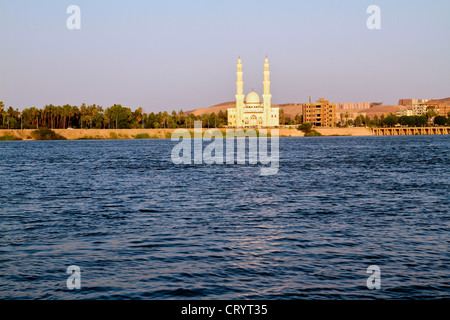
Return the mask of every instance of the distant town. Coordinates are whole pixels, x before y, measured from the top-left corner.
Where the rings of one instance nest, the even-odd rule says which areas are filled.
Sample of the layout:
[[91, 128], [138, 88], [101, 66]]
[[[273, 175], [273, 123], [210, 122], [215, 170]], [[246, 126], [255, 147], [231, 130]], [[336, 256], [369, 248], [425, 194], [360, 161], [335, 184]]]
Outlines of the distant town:
[[[11, 107], [6, 108], [4, 103], [0, 101], [0, 129], [38, 129], [43, 126], [52, 129], [134, 129], [194, 128], [194, 121], [202, 121], [204, 128], [228, 128], [228, 108], [235, 106], [235, 102], [229, 102], [210, 107], [187, 111], [180, 110], [171, 112], [145, 113], [142, 108], [133, 109], [116, 104], [105, 109], [101, 106], [83, 104], [79, 107], [67, 104], [62, 106], [47, 105], [41, 108], [26, 108], [20, 111]], [[332, 127], [336, 128], [349, 127], [382, 127], [409, 126], [413, 127], [436, 126], [448, 126], [450, 117], [450, 98], [429, 100], [425, 99], [400, 99], [397, 105], [384, 105], [380, 102], [333, 103], [323, 98], [319, 98], [316, 102], [273, 105], [279, 108], [279, 127], [294, 127], [304, 123], [309, 123], [313, 127], [319, 128]]]

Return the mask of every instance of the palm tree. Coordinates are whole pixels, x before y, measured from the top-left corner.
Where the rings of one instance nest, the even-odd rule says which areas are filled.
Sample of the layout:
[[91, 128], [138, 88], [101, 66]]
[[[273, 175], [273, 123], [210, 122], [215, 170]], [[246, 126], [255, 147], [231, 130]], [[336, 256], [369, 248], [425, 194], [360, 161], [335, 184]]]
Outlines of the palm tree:
[[12, 119], [16, 119], [16, 114], [17, 116], [18, 111], [15, 110], [10, 106], [7, 111], [7, 115], [8, 129], [10, 128], [10, 120]]
[[36, 120], [35, 125], [36, 125], [36, 129], [38, 129], [38, 118], [40, 113], [39, 109], [35, 108], [37, 107], [32, 107], [31, 110], [31, 115], [33, 118], [32, 123], [33, 125], [34, 120]]
[[42, 111], [43, 113], [43, 125], [45, 125], [49, 127], [52, 127], [53, 109], [53, 105], [49, 104], [51, 105], [46, 105]]
[[2, 117], [2, 126], [4, 129], [5, 125], [5, 121], [7, 118], [7, 112], [3, 110], [2, 111], [1, 113]]
[[374, 122], [375, 122], [375, 126], [378, 127], [379, 125], [379, 120], [377, 115], [375, 114], [373, 118]]
[[87, 108], [85, 104], [86, 103], [82, 103], [81, 108], [80, 106], [81, 122], [80, 120], [81, 126], [81, 130], [83, 127], [83, 122], [85, 119], [85, 117], [87, 113]]
[[67, 128], [66, 127], [66, 119], [67, 121], [67, 127], [69, 127], [69, 120], [71, 115], [72, 109], [70, 105], [67, 104], [62, 107], [63, 108], [63, 112], [64, 120], [63, 129]]
[[430, 125], [432, 121], [438, 114], [435, 109], [429, 109], [426, 114], [427, 118], [427, 124]]
[[61, 122], [63, 115], [63, 108], [60, 106], [56, 106], [55, 109], [55, 117], [56, 123], [55, 127], [58, 129], [62, 128], [61, 127]]
[[163, 122], [163, 127], [166, 128], [166, 120], [169, 116], [168, 112], [166, 110], [163, 114], [163, 118], [164, 124]]
[[94, 117], [97, 113], [97, 107], [95, 103], [94, 105], [87, 106], [87, 115], [88, 113], [87, 119], [90, 124], [90, 127], [92, 130], [92, 126]]
[[143, 128], [143, 124], [142, 119], [143, 121], [143, 109], [140, 107], [134, 111], [133, 115], [135, 122], [133, 125], [135, 126], [133, 127], [139, 128], [139, 123], [140, 125], [142, 121], [142, 125]]
[[4, 127], [5, 118], [4, 117], [4, 105], [3, 101], [0, 101], [0, 114], [2, 117], [3, 124], [2, 127]]
[[75, 116], [79, 117], [79, 114], [80, 112], [77, 106], [72, 106], [70, 111], [69, 116], [68, 126], [70, 126], [71, 122], [71, 118]]
[[46, 105], [45, 109], [47, 117], [47, 125], [53, 129], [54, 128], [54, 124], [55, 108], [51, 103], [50, 105]]

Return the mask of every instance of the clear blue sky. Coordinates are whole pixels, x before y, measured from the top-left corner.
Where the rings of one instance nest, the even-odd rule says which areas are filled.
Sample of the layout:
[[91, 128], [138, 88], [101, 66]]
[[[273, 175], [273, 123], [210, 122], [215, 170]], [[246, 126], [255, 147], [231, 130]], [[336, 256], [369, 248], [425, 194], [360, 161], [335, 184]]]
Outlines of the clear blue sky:
[[[0, 0], [0, 99], [8, 106], [21, 109], [33, 106], [94, 103], [107, 107], [115, 103], [134, 108], [139, 106], [148, 112], [155, 111], [188, 110], [234, 100], [236, 63], [239, 55], [243, 59], [245, 91], [254, 90], [262, 94], [263, 66], [266, 53], [270, 59], [273, 103], [307, 102], [309, 89], [314, 100], [322, 96], [334, 102], [382, 101], [386, 104], [396, 104], [399, 98], [442, 98], [450, 96], [450, 0], [408, 1], [367, 1], [363, 0], [309, 1], [216, 0], [162, 1], [44, 0], [40, 1]], [[367, 8], [371, 3], [381, 7], [381, 30], [370, 30], [366, 28]], [[75, 4], [81, 8], [81, 30], [67, 30], [67, 6]]]

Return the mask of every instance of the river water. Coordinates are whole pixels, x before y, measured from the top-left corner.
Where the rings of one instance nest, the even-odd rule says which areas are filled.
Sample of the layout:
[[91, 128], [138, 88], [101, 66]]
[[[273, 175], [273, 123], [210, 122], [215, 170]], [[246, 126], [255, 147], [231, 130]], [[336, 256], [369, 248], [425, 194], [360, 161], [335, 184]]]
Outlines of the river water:
[[[450, 138], [446, 136], [383, 136], [379, 137], [340, 137], [280, 138], [280, 165], [278, 175], [261, 176], [257, 165], [174, 165], [171, 160], [171, 150], [176, 143], [169, 140], [26, 141], [0, 142], [0, 299], [407, 299], [450, 298], [449, 264], [450, 190]], [[77, 265], [81, 271], [81, 289], [67, 289], [67, 266]], [[381, 289], [369, 290], [366, 284], [370, 264], [380, 267]]]

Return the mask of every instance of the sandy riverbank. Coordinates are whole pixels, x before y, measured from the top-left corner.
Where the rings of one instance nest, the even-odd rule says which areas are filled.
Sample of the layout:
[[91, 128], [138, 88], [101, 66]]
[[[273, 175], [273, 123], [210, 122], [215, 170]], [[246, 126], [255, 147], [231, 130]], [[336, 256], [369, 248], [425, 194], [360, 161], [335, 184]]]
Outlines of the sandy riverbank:
[[314, 130], [318, 131], [320, 133], [324, 136], [332, 136], [336, 135], [349, 136], [368, 136], [373, 135], [372, 130], [368, 128], [360, 127], [351, 127], [347, 128], [315, 128]]
[[[176, 129], [53, 129], [56, 133], [61, 135], [70, 140], [85, 139], [134, 139], [139, 134], [147, 134], [154, 139], [159, 139], [170, 138], [172, 133]], [[343, 136], [349, 135], [354, 136], [365, 136], [372, 135], [372, 131], [367, 128], [317, 128], [316, 130], [324, 136], [342, 135]], [[0, 136], [11, 135], [23, 140], [33, 140], [32, 133], [34, 129], [26, 129], [22, 130], [0, 130]], [[281, 128], [279, 131], [279, 136], [284, 137], [301, 137], [305, 135], [296, 129], [292, 128]], [[219, 129], [225, 137], [226, 129]], [[203, 129], [204, 132], [209, 129]]]

